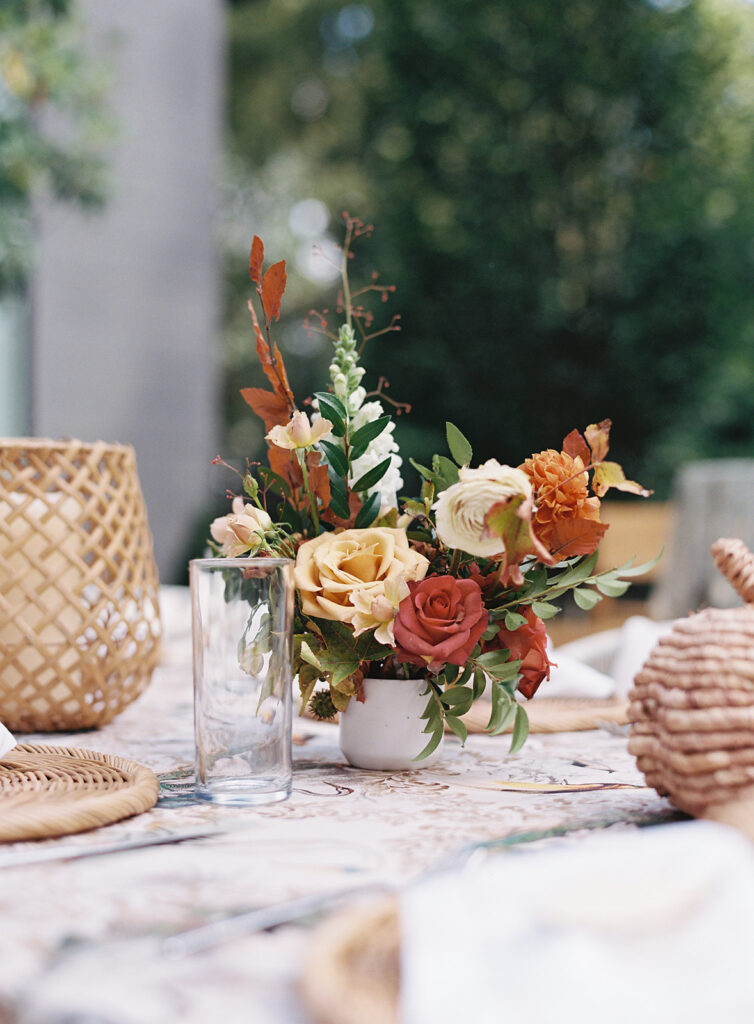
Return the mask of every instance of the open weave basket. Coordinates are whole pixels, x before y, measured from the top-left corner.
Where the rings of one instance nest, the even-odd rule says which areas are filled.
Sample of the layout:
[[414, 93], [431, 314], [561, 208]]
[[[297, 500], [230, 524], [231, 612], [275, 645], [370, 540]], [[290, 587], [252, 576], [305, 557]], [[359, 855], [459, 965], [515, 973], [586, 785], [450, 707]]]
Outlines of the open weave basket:
[[68, 730], [96, 726], [109, 721], [140, 694], [148, 682], [158, 658], [159, 638], [158, 578], [133, 449], [129, 446], [65, 441], [14, 439], [0, 441], [0, 718], [10, 729], [22, 732]]

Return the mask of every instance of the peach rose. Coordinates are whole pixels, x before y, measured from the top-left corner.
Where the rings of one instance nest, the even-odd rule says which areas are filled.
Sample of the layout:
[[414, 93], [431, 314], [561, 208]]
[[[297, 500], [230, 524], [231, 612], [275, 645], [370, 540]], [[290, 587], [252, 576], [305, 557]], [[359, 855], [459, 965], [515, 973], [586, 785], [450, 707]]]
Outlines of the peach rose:
[[533, 697], [542, 681], [550, 678], [550, 668], [556, 664], [549, 660], [547, 652], [547, 634], [545, 624], [533, 611], [530, 607], [520, 609], [527, 621], [514, 631], [507, 630], [502, 623], [496, 636], [485, 645], [485, 650], [509, 649], [510, 653], [509, 661], [521, 660], [521, 679], [517, 689], [528, 699]]
[[210, 533], [214, 540], [221, 545], [222, 556], [234, 557], [255, 552], [262, 543], [266, 531], [272, 527], [272, 520], [266, 512], [251, 504], [244, 504], [242, 499], [236, 498], [233, 503], [233, 513], [215, 519], [210, 526]]
[[266, 434], [266, 440], [280, 448], [291, 451], [301, 449], [309, 448], [327, 436], [332, 431], [332, 424], [328, 419], [318, 418], [312, 425], [304, 411], [296, 411], [289, 422], [284, 425], [276, 425]]
[[[396, 528], [376, 527], [365, 529], [351, 529], [336, 533], [326, 533], [302, 544], [297, 552], [295, 580], [301, 599], [302, 612], [306, 615], [354, 624], [356, 616], [368, 605], [371, 609], [376, 599], [385, 597], [385, 584], [401, 576], [406, 580], [423, 580], [429, 566], [428, 560], [410, 547], [405, 531]], [[357, 606], [354, 602], [357, 594], [360, 598]]]

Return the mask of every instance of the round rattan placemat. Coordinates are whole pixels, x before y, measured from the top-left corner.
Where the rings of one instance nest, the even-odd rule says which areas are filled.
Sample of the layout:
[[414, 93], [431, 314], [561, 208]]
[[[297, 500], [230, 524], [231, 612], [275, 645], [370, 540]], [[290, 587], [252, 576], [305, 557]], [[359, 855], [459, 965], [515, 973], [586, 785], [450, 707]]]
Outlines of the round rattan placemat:
[[398, 1002], [400, 982], [400, 937], [397, 899], [388, 897], [357, 908], [348, 908], [331, 916], [315, 931], [310, 942], [299, 983], [302, 999], [313, 1020], [319, 1024], [398, 1024]]
[[56, 837], [89, 830], [146, 811], [156, 803], [160, 783], [149, 769], [122, 757], [82, 749], [41, 745], [18, 745], [0, 759], [0, 843]]
[[[586, 698], [555, 698], [537, 697], [537, 699], [525, 703], [532, 733], [547, 733], [585, 731], [596, 729], [607, 723], [620, 726], [628, 724], [628, 700], [622, 696], [602, 699]], [[470, 734], [484, 733], [491, 714], [491, 702], [483, 699], [475, 703], [463, 719]], [[307, 710], [306, 717], [313, 718], [312, 713]], [[338, 722], [337, 715], [328, 721]], [[506, 731], [511, 732], [512, 725]]]

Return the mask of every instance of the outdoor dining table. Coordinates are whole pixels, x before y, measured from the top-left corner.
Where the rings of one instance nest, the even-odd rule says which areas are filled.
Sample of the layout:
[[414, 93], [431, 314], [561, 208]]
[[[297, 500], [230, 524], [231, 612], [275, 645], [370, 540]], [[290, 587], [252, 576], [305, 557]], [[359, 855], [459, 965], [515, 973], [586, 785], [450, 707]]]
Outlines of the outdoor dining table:
[[[22, 736], [20, 742], [64, 745], [124, 756], [151, 768], [161, 780], [161, 796], [153, 810], [96, 830], [51, 840], [0, 845], [0, 1021], [24, 1024], [251, 1021], [261, 1024], [303, 1024], [310, 1020], [298, 984], [317, 934], [314, 910], [333, 911], [332, 894], [346, 894], [345, 904], [367, 893], [400, 890], [444, 865], [463, 864], [470, 850], [507, 836], [573, 844], [596, 829], [624, 830], [679, 816], [646, 784], [627, 751], [621, 728], [531, 736], [519, 754], [509, 756], [509, 736], [470, 735], [464, 747], [454, 736], [446, 736], [444, 756], [435, 767], [394, 774], [350, 768], [339, 750], [337, 725], [295, 718], [293, 793], [286, 802], [256, 807], [226, 807], [198, 800], [193, 789], [193, 727], [191, 666], [187, 644], [157, 669], [146, 693], [107, 726], [83, 733]], [[272, 907], [272, 918], [248, 913]]]

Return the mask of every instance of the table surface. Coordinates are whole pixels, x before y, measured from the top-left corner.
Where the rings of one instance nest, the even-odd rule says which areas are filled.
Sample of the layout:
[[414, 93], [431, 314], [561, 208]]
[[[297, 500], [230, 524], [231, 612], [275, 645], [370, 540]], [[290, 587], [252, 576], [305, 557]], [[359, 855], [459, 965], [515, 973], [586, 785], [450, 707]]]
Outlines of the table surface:
[[[90, 1024], [152, 1024], [250, 1021], [261, 1024], [307, 1024], [296, 986], [313, 935], [311, 920], [243, 936], [190, 955], [169, 955], [160, 940], [176, 932], [285, 900], [344, 889], [355, 893], [373, 883], [403, 887], [449, 859], [465, 845], [518, 833], [566, 827], [579, 836], [596, 827], [633, 828], [638, 820], [671, 818], [670, 806], [644, 785], [620, 733], [597, 731], [530, 737], [521, 753], [508, 757], [508, 737], [470, 736], [465, 746], [448, 736], [442, 761], [431, 769], [391, 774], [349, 768], [339, 750], [337, 726], [300, 719], [294, 721], [294, 782], [289, 801], [257, 808], [224, 808], [196, 800], [185, 780], [193, 769], [192, 675], [186, 663], [160, 666], [145, 694], [105, 728], [75, 735], [18, 737], [28, 742], [58, 742], [128, 757], [152, 768], [162, 780], [162, 796], [151, 812], [92, 832], [57, 840], [0, 845], [0, 1022], [5, 1012], [14, 1024], [60, 1024], [86, 1020]], [[204, 831], [204, 838], [82, 858], [25, 864], [43, 852], [61, 856], [131, 839], [174, 837]]]

